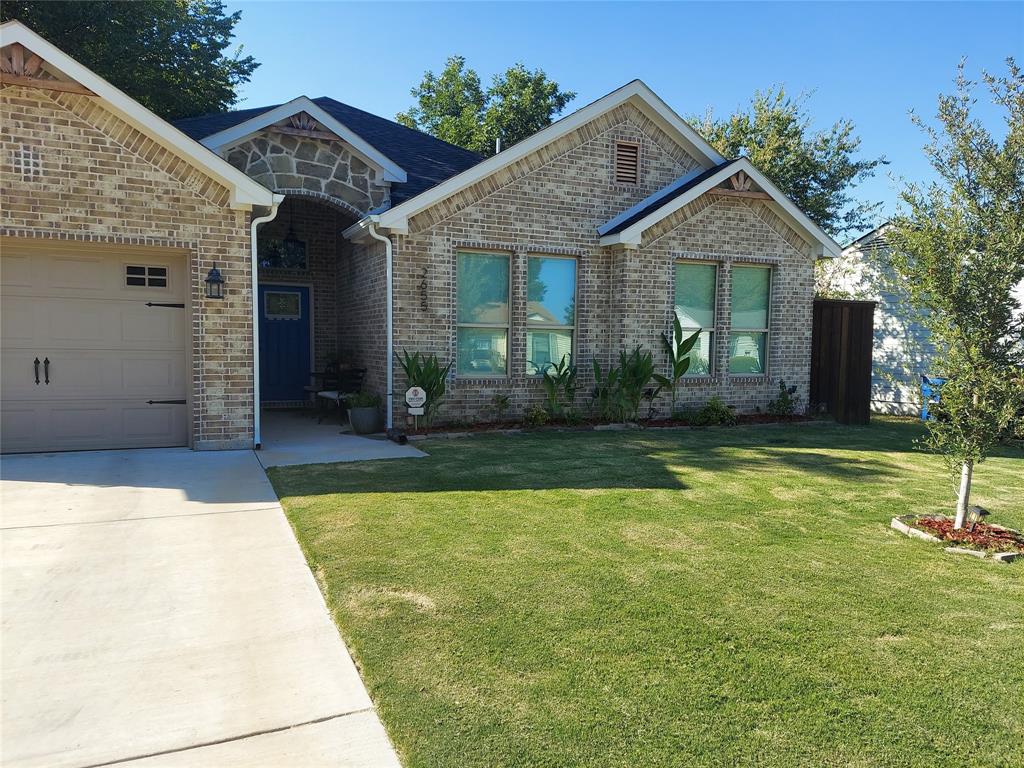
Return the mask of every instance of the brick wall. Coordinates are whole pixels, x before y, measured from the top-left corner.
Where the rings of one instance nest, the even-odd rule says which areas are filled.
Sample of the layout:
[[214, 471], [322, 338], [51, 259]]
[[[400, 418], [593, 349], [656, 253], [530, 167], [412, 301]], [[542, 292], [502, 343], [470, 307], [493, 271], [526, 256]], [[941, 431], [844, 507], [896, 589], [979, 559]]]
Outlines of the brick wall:
[[[0, 202], [3, 212], [1, 233], [8, 236], [164, 246], [188, 250], [192, 317], [192, 373], [191, 424], [193, 445], [197, 448], [247, 447], [252, 444], [252, 351], [248, 214], [228, 208], [229, 191], [103, 108], [97, 98], [17, 87], [5, 87], [0, 90]], [[215, 262], [226, 280], [226, 298], [219, 301], [206, 299], [203, 279]], [[30, 178], [14, 171], [13, 159], [26, 149], [37, 153], [42, 163], [39, 177]]]
[[[704, 197], [653, 228], [639, 250], [599, 248], [596, 227], [698, 166], [694, 160], [640, 112], [627, 103], [470, 188], [416, 215], [410, 222], [410, 235], [395, 236], [395, 347], [437, 354], [442, 361], [454, 360], [456, 349], [455, 302], [455, 257], [460, 249], [477, 249], [509, 253], [512, 261], [512, 296], [508, 378], [452, 378], [440, 418], [451, 420], [493, 419], [492, 397], [499, 393], [511, 396], [511, 415], [519, 415], [544, 399], [539, 379], [526, 375], [525, 285], [528, 255], [563, 255], [577, 257], [576, 360], [580, 373], [579, 407], [585, 407], [592, 382], [591, 360], [596, 358], [604, 366], [624, 348], [640, 343], [662, 358], [657, 335], [670, 326], [673, 298], [673, 264], [677, 258], [708, 258], [722, 263], [719, 285], [719, 340], [727, 339], [729, 266], [740, 259], [771, 264], [775, 267], [768, 378], [718, 376], [683, 386], [682, 401], [697, 404], [716, 394], [745, 411], [764, 406], [777, 389], [778, 377], [797, 385], [806, 399], [814, 274], [808, 246], [765, 205]], [[636, 141], [641, 145], [641, 177], [639, 185], [615, 184], [611, 174], [616, 139]], [[396, 373], [396, 422], [401, 424], [403, 379]], [[724, 340], [715, 347], [720, 371], [726, 354]], [[669, 409], [667, 396], [658, 406], [663, 413]]]
[[[363, 390], [384, 396], [386, 392], [386, 258], [383, 244], [372, 239], [357, 243], [342, 252], [338, 265], [337, 278], [338, 292], [338, 345], [340, 358], [348, 364], [368, 369]], [[401, 372], [396, 363], [396, 392], [402, 387]]]

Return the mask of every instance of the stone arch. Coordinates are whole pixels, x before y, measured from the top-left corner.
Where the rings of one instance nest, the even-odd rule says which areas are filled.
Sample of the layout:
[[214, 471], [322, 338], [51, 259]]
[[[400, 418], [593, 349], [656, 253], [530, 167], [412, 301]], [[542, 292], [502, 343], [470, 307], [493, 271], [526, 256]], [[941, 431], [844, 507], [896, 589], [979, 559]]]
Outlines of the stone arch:
[[289, 198], [303, 198], [324, 204], [340, 212], [354, 217], [357, 221], [365, 216], [366, 212], [345, 201], [322, 192], [313, 190], [301, 189], [280, 188], [273, 191], [285, 195]]

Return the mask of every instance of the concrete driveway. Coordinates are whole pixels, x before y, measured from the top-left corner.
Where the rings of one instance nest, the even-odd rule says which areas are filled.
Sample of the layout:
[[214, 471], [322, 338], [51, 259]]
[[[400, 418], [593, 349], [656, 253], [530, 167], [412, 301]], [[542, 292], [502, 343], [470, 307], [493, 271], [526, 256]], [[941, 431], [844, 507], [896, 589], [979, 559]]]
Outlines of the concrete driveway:
[[0, 761], [4, 767], [189, 766], [397, 766], [397, 760], [352, 661], [340, 639], [269, 482], [252, 451], [196, 453], [181, 448], [3, 457], [0, 461], [0, 537], [2, 541], [2, 624]]

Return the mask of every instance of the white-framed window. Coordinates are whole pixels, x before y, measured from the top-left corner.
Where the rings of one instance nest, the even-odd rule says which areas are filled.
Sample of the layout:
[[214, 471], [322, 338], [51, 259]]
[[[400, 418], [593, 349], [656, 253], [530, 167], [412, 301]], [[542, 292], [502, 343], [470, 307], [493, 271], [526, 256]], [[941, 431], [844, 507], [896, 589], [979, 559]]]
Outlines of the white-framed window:
[[710, 376], [713, 371], [718, 266], [714, 263], [694, 261], [678, 261], [675, 266], [674, 287], [674, 309], [683, 329], [684, 338], [699, 330], [700, 334], [690, 356], [691, 362], [686, 376]]
[[576, 323], [576, 304], [577, 260], [571, 257], [529, 256], [528, 261], [526, 321], [526, 359], [528, 375], [541, 375], [548, 368], [557, 365], [564, 359], [569, 363], [573, 358]]
[[125, 286], [130, 287], [166, 288], [168, 284], [168, 270], [166, 266], [143, 265], [125, 264]]
[[639, 183], [640, 165], [640, 144], [632, 141], [616, 141], [614, 159], [614, 178], [616, 183], [635, 185]]
[[456, 374], [462, 376], [508, 376], [508, 346], [510, 315], [510, 254], [461, 251], [456, 254], [457, 328], [457, 356]]
[[763, 375], [767, 373], [767, 365], [772, 271], [770, 266], [736, 265], [732, 268], [731, 322], [729, 341], [729, 373], [733, 375]]

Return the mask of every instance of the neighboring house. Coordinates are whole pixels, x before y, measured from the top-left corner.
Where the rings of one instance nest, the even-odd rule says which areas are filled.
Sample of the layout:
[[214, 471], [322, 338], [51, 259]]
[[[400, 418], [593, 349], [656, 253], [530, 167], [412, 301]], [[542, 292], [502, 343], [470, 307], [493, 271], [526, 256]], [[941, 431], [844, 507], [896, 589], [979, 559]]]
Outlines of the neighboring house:
[[[883, 224], [849, 244], [838, 258], [829, 264], [834, 288], [855, 298], [876, 301], [872, 357], [872, 411], [883, 413], [913, 415], [920, 414], [922, 375], [943, 376], [922, 314], [912, 306], [907, 292], [903, 290], [886, 257], [888, 246], [885, 236], [887, 224]], [[1024, 313], [1024, 281], [1015, 290], [1019, 307]]]
[[367, 368], [366, 388], [386, 395], [388, 424], [405, 424], [402, 373], [394, 371], [394, 351], [413, 350], [455, 362], [441, 418], [489, 419], [494, 394], [508, 394], [514, 414], [544, 400], [538, 372], [569, 353], [581, 372], [580, 405], [590, 387], [592, 360], [607, 368], [622, 350], [643, 344], [664, 364], [659, 338], [677, 310], [688, 328], [703, 330], [695, 364], [678, 397], [684, 407], [718, 396], [744, 412], [765, 407], [784, 379], [807, 402], [815, 259], [836, 257], [841, 249], [746, 159], [724, 159], [640, 81], [633, 81], [488, 160], [328, 98], [299, 98], [282, 105], [187, 119], [170, 126], [16, 21], [0, 26], [2, 135], [3, 445], [4, 451], [168, 445], [223, 449], [260, 443], [260, 406], [301, 404], [310, 373], [336, 360]]

